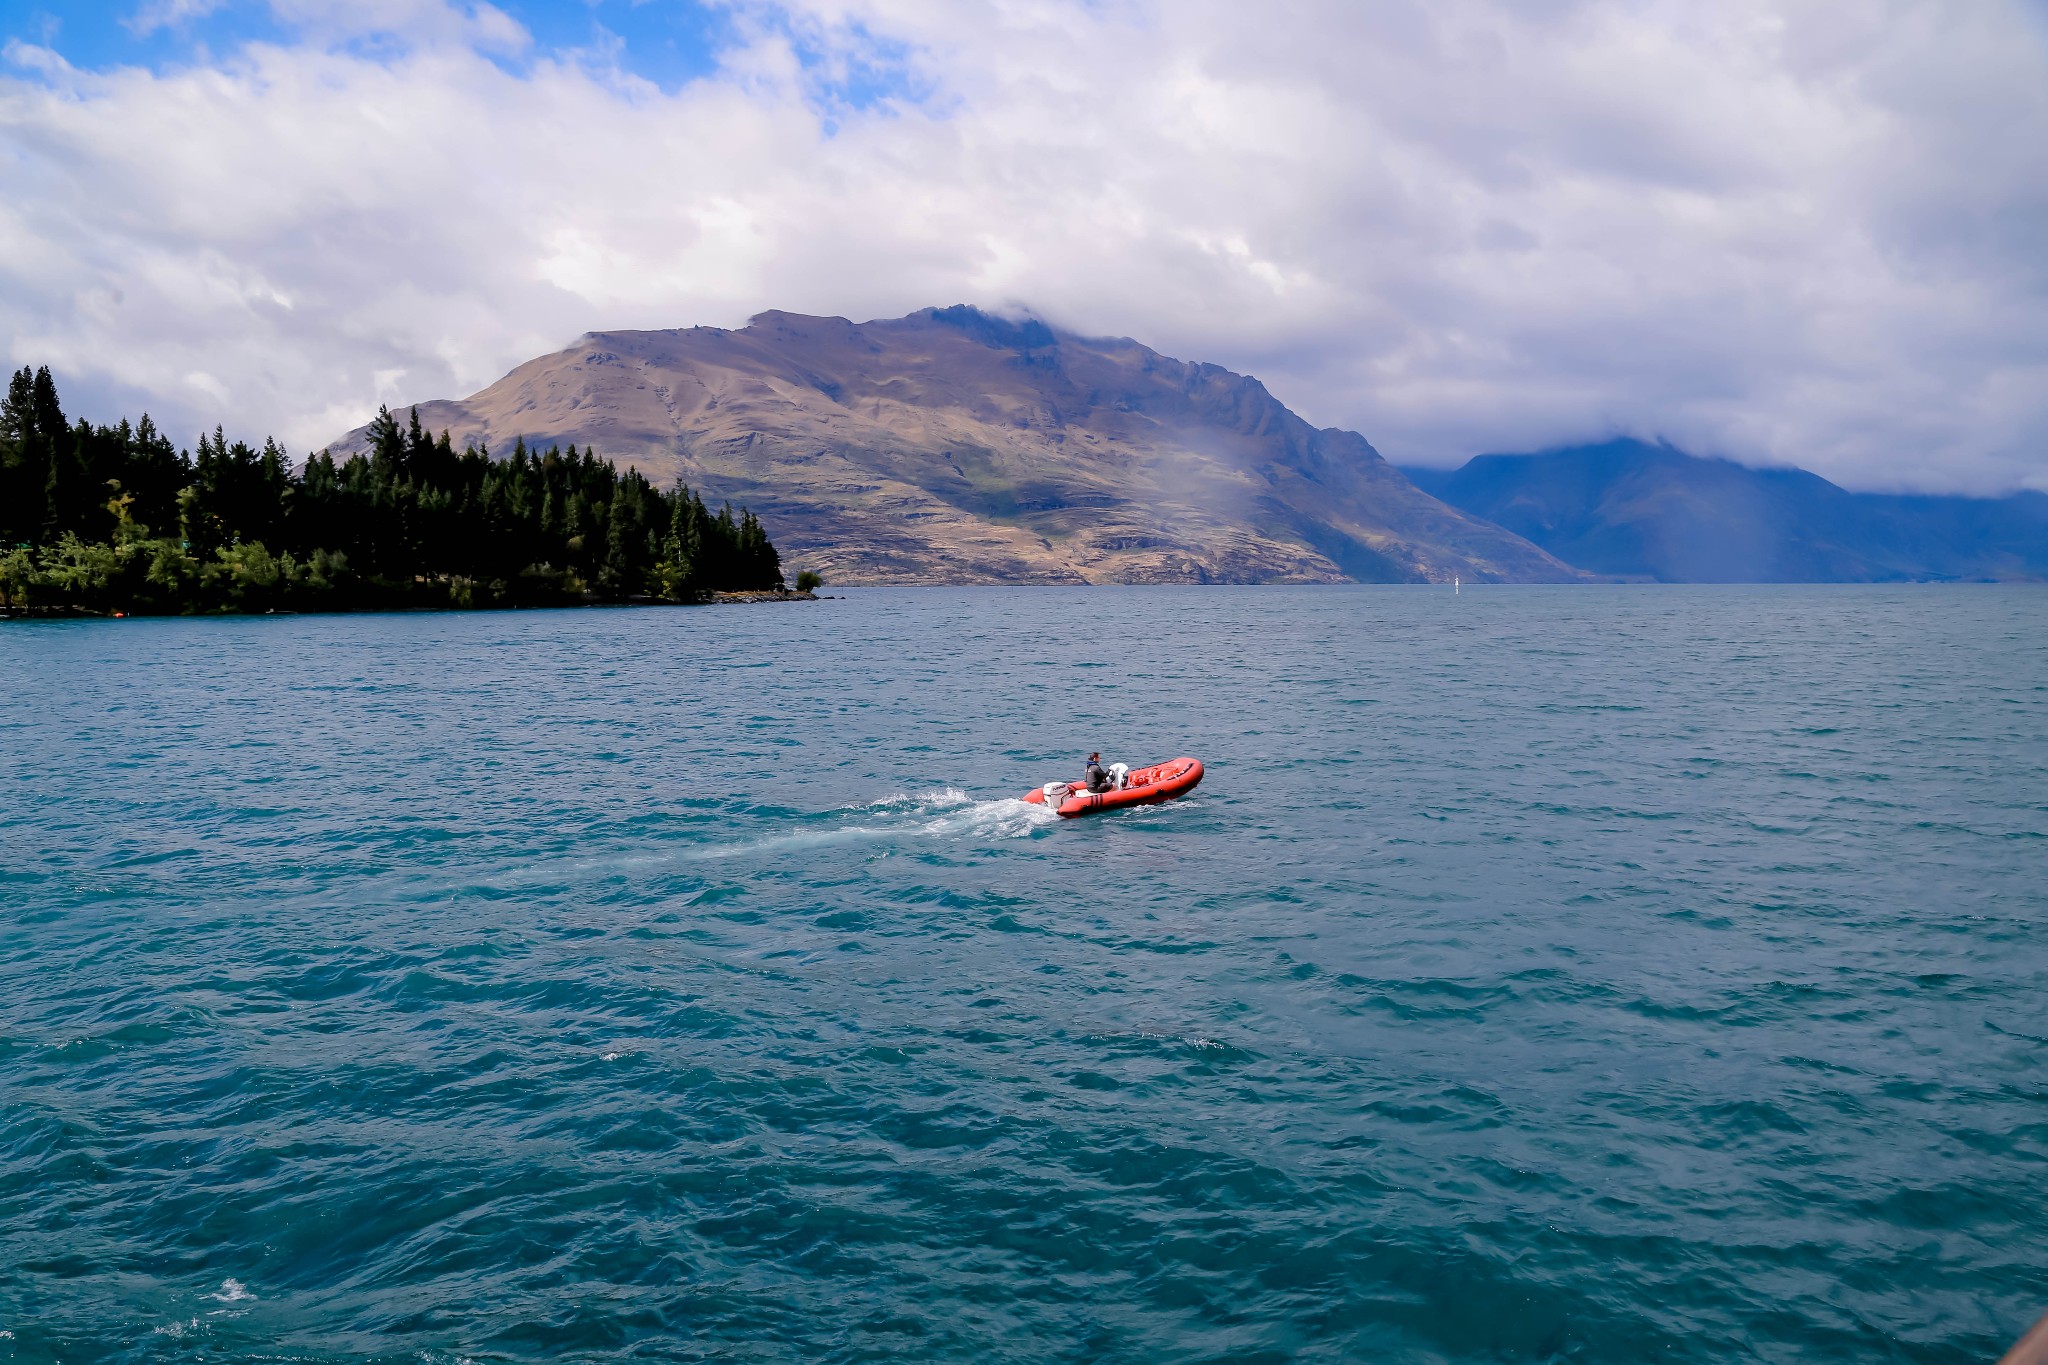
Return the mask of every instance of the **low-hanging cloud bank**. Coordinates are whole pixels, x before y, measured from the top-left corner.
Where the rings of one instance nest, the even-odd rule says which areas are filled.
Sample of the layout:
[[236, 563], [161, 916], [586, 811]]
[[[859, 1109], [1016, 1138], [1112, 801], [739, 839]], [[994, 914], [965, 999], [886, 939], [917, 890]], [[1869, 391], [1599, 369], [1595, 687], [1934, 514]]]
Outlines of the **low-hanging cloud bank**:
[[0, 83], [0, 317], [13, 363], [47, 362], [97, 416], [148, 408], [179, 431], [225, 421], [309, 448], [363, 420], [377, 405], [464, 394], [590, 328], [736, 323], [767, 306], [868, 318], [960, 301], [1034, 309], [1053, 322], [1251, 371], [1315, 423], [1361, 429], [1394, 458], [1448, 464], [1473, 453], [1632, 433], [1756, 462], [1796, 462], [1851, 486], [1979, 491], [2048, 483], [2048, 36], [2024, 0], [1733, 0], [1710, 6], [1637, 0], [1235, 3], [1231, 0], [807, 0], [733, 5], [718, 69], [673, 91], [638, 81], [602, 52], [540, 52], [497, 10], [424, 0], [274, 0], [296, 38], [173, 69], [74, 70], [55, 48], [13, 44]]

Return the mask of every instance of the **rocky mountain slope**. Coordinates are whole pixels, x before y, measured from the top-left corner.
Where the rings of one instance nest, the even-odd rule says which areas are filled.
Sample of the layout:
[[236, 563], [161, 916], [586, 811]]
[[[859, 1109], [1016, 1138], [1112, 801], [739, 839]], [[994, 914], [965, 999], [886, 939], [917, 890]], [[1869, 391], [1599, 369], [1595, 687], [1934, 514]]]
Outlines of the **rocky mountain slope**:
[[[1426, 581], [1563, 581], [1581, 575], [1526, 540], [1423, 494], [1355, 432], [1312, 428], [1246, 375], [1172, 359], [1130, 340], [1085, 338], [956, 306], [863, 324], [770, 311], [743, 328], [599, 333], [528, 363], [470, 399], [419, 403], [423, 424], [507, 454], [516, 442], [587, 446], [662, 483], [679, 476], [708, 495], [753, 507], [792, 568], [817, 568], [833, 583], [1032, 583]], [[361, 429], [333, 446], [336, 454], [363, 444]]]
[[1407, 470], [1413, 480], [1437, 496], [1524, 535], [1569, 562], [1598, 574], [1676, 582], [1872, 582], [1924, 580], [2048, 579], [2048, 495], [2028, 492], [2002, 498], [1854, 494], [1810, 472], [1794, 469], [1755, 469], [1630, 439], [1532, 454], [1479, 456], [1456, 471]]

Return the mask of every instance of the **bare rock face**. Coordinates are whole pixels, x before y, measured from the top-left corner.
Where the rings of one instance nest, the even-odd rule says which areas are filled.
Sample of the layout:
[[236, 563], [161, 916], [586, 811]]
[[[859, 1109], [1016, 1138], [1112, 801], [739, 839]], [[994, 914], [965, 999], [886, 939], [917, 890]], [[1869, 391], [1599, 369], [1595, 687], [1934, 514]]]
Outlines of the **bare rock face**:
[[[1581, 575], [1524, 539], [1423, 494], [1355, 432], [1312, 429], [1248, 376], [1168, 358], [1130, 340], [1084, 338], [955, 306], [867, 324], [769, 311], [737, 331], [710, 329], [592, 333], [568, 349], [527, 363], [470, 399], [419, 403], [423, 425], [506, 455], [516, 442], [586, 446], [661, 483], [680, 477], [707, 497], [747, 504], [760, 516], [791, 570], [815, 568], [831, 583], [1251, 583], [1367, 581], [1566, 581]], [[364, 444], [361, 428], [332, 447], [337, 457]]]

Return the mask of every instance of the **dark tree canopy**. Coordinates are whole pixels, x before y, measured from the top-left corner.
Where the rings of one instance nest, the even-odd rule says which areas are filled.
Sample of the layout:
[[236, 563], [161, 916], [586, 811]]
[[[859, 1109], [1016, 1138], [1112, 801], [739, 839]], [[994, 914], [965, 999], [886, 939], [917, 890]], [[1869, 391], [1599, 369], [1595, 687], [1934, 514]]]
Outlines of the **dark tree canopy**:
[[176, 449], [145, 416], [134, 426], [67, 425], [48, 369], [14, 373], [0, 412], [0, 608], [151, 613], [546, 605], [604, 602], [701, 600], [712, 592], [779, 589], [780, 557], [751, 511], [711, 510], [687, 486], [659, 491], [634, 469], [622, 473], [591, 451], [529, 448], [521, 439], [507, 459], [424, 432], [415, 409], [404, 424], [384, 409], [370, 428], [369, 451], [338, 461], [323, 451], [296, 470], [279, 444], [228, 443], [221, 428], [199, 441], [196, 456]]

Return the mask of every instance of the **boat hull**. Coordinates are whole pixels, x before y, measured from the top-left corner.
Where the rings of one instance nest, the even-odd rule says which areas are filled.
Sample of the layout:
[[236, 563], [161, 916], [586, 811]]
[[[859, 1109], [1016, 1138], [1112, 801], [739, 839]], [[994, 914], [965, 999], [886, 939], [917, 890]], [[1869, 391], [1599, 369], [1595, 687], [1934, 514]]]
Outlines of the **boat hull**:
[[[1076, 786], [1054, 809], [1059, 816], [1071, 818], [1133, 806], [1167, 801], [1185, 794], [1199, 784], [1204, 774], [1204, 764], [1191, 757], [1180, 757], [1151, 767], [1130, 771], [1124, 788], [1096, 794]], [[1044, 788], [1035, 788], [1021, 798], [1029, 803], [1047, 804]]]

